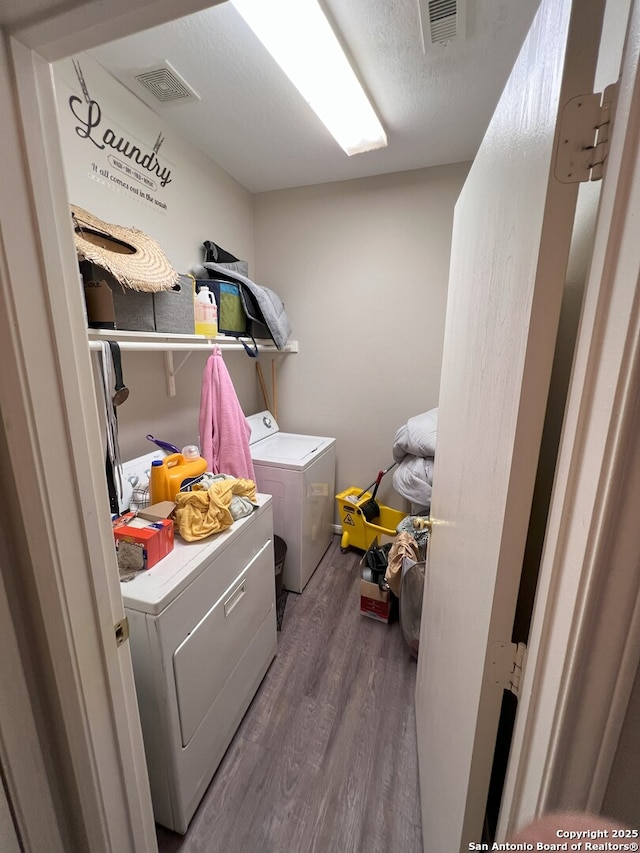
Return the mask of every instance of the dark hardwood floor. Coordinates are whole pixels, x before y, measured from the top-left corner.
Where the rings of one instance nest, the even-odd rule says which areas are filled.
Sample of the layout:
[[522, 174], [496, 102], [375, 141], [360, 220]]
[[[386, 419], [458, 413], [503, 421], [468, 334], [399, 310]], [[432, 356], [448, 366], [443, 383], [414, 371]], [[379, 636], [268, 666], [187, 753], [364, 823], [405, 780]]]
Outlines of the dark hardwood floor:
[[422, 847], [418, 785], [414, 705], [415, 663], [403, 641], [399, 624], [384, 625], [359, 614], [359, 553], [341, 554], [337, 535], [302, 595], [289, 594], [278, 640], [278, 652], [184, 837], [158, 826], [158, 845], [162, 853], [353, 853], [421, 853]]

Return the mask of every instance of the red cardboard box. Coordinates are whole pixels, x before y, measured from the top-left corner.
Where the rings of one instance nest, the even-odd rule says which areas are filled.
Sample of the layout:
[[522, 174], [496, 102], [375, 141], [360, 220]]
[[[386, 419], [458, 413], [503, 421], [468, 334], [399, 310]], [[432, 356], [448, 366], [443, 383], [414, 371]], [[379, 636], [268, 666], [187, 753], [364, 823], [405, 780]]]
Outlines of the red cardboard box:
[[360, 612], [364, 615], [382, 622], [389, 623], [391, 614], [391, 595], [389, 590], [382, 591], [377, 584], [360, 579]]
[[113, 522], [113, 529], [118, 557], [118, 564], [121, 569], [132, 570], [132, 569], [145, 570], [150, 569], [164, 557], [168, 555], [174, 548], [174, 525], [171, 519], [159, 519], [153, 522], [139, 518], [131, 512], [117, 518]]

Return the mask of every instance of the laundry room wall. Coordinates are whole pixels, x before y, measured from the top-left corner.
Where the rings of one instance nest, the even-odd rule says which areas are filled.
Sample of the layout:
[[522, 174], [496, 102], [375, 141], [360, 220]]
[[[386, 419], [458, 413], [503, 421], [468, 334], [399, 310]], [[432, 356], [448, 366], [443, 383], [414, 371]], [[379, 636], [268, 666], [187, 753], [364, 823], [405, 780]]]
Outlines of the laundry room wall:
[[[253, 219], [251, 194], [195, 147], [167, 127], [161, 118], [86, 54], [54, 65], [60, 129], [69, 199], [107, 222], [138, 228], [158, 241], [177, 271], [184, 272], [203, 260], [202, 242], [210, 238], [253, 265]], [[163, 352], [122, 352], [124, 379], [131, 392], [128, 401], [118, 409], [120, 449], [125, 460], [154, 449], [145, 438], [148, 432], [177, 444], [198, 443], [198, 421], [201, 380], [207, 353], [194, 352], [178, 371], [176, 397], [167, 396]], [[243, 408], [248, 414], [258, 408], [258, 385], [253, 364], [243, 352], [225, 352], [224, 357]], [[137, 168], [134, 176], [129, 170], [136, 165], [118, 154], [108, 142], [116, 144], [121, 137], [150, 153], [160, 143], [150, 169]], [[96, 103], [90, 108], [79, 75], [83, 78], [89, 99]], [[185, 353], [175, 353], [175, 363], [179, 365]]]
[[[202, 240], [211, 239], [250, 262], [250, 275], [282, 296], [300, 353], [275, 357], [277, 391], [274, 395], [270, 356], [260, 356], [271, 408], [277, 400], [278, 420], [284, 430], [337, 436], [337, 488], [370, 483], [379, 469], [390, 465], [394, 432], [410, 417], [437, 405], [438, 399], [453, 209], [470, 164], [459, 164], [310, 187], [251, 195], [219, 166], [165, 125], [160, 117], [86, 54], [54, 65], [60, 128], [70, 201], [108, 221], [138, 228], [158, 240], [176, 269], [183, 273], [202, 259]], [[132, 394], [118, 412], [121, 453], [125, 459], [148, 451], [147, 432], [180, 445], [197, 441], [201, 375], [206, 356], [195, 352], [178, 372], [176, 397], [166, 396], [163, 352], [123, 353], [124, 378]], [[242, 353], [225, 353], [224, 357], [246, 415], [266, 407], [252, 362]], [[128, 164], [112, 147], [121, 137], [150, 152], [160, 140], [153, 171], [126, 173]], [[395, 506], [403, 505], [387, 477], [379, 495]]]
[[[392, 443], [397, 430], [410, 417], [438, 405], [451, 236], [454, 206], [471, 164], [464, 163], [363, 179], [257, 194], [254, 201], [255, 266], [260, 282], [280, 293], [301, 349], [297, 355], [280, 359], [278, 373], [278, 408], [280, 425], [286, 430], [337, 437], [337, 491], [352, 485], [365, 486], [392, 462]], [[393, 506], [404, 507], [402, 499], [392, 490], [391, 474], [382, 481], [379, 496]]]

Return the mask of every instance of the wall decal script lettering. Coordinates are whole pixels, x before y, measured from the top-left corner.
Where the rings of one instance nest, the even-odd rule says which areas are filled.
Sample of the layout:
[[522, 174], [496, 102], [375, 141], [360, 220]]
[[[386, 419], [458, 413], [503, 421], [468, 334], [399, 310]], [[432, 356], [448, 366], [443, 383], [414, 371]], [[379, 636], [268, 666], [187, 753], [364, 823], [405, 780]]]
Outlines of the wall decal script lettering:
[[79, 123], [75, 128], [76, 134], [81, 138], [90, 140], [100, 151], [109, 148], [118, 152], [120, 156], [133, 161], [141, 168], [157, 176], [160, 182], [160, 186], [164, 187], [171, 182], [171, 170], [162, 166], [156, 155], [156, 151], [145, 153], [135, 144], [123, 136], [118, 136], [109, 126], [103, 131], [101, 136], [98, 130], [102, 119], [102, 113], [99, 103], [92, 99], [84, 100], [73, 94], [69, 99], [69, 106], [72, 113]]

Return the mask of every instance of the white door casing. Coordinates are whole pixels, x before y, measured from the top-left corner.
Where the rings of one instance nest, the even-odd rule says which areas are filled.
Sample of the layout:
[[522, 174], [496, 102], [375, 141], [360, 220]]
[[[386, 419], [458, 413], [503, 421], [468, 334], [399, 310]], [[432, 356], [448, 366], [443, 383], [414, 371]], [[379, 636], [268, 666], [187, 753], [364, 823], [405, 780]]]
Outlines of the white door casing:
[[[85, 832], [88, 849], [155, 851], [155, 837], [128, 646], [116, 647], [114, 623], [124, 615], [105, 493], [102, 455], [77, 266], [65, 199], [63, 170], [57, 139], [57, 119], [48, 64], [14, 41], [13, 54], [24, 111], [19, 122], [7, 86], [3, 112], [3, 161], [0, 220], [6, 265], [2, 281], [0, 403], [17, 490], [14, 498], [19, 506], [30, 559], [20, 570], [31, 573], [35, 594], [27, 605], [36, 631], [44, 631], [52, 676], [60, 695], [59, 730], [61, 762], [71, 765], [76, 789], [72, 799], [79, 802], [82, 813], [76, 844]], [[29, 141], [30, 171], [26, 168], [22, 138]], [[41, 218], [37, 226], [32, 211], [37, 210]]]
[[597, 59], [604, 2], [583, 3], [572, 13], [570, 1], [543, 0], [457, 203], [455, 211], [439, 409], [438, 440], [431, 511], [433, 524], [423, 606], [416, 702], [424, 848], [431, 853], [448, 853], [480, 840], [503, 689], [486, 676], [494, 643], [510, 642], [528, 524], [577, 194], [577, 185], [561, 183], [552, 176], [557, 119], [564, 102], [591, 90]]

